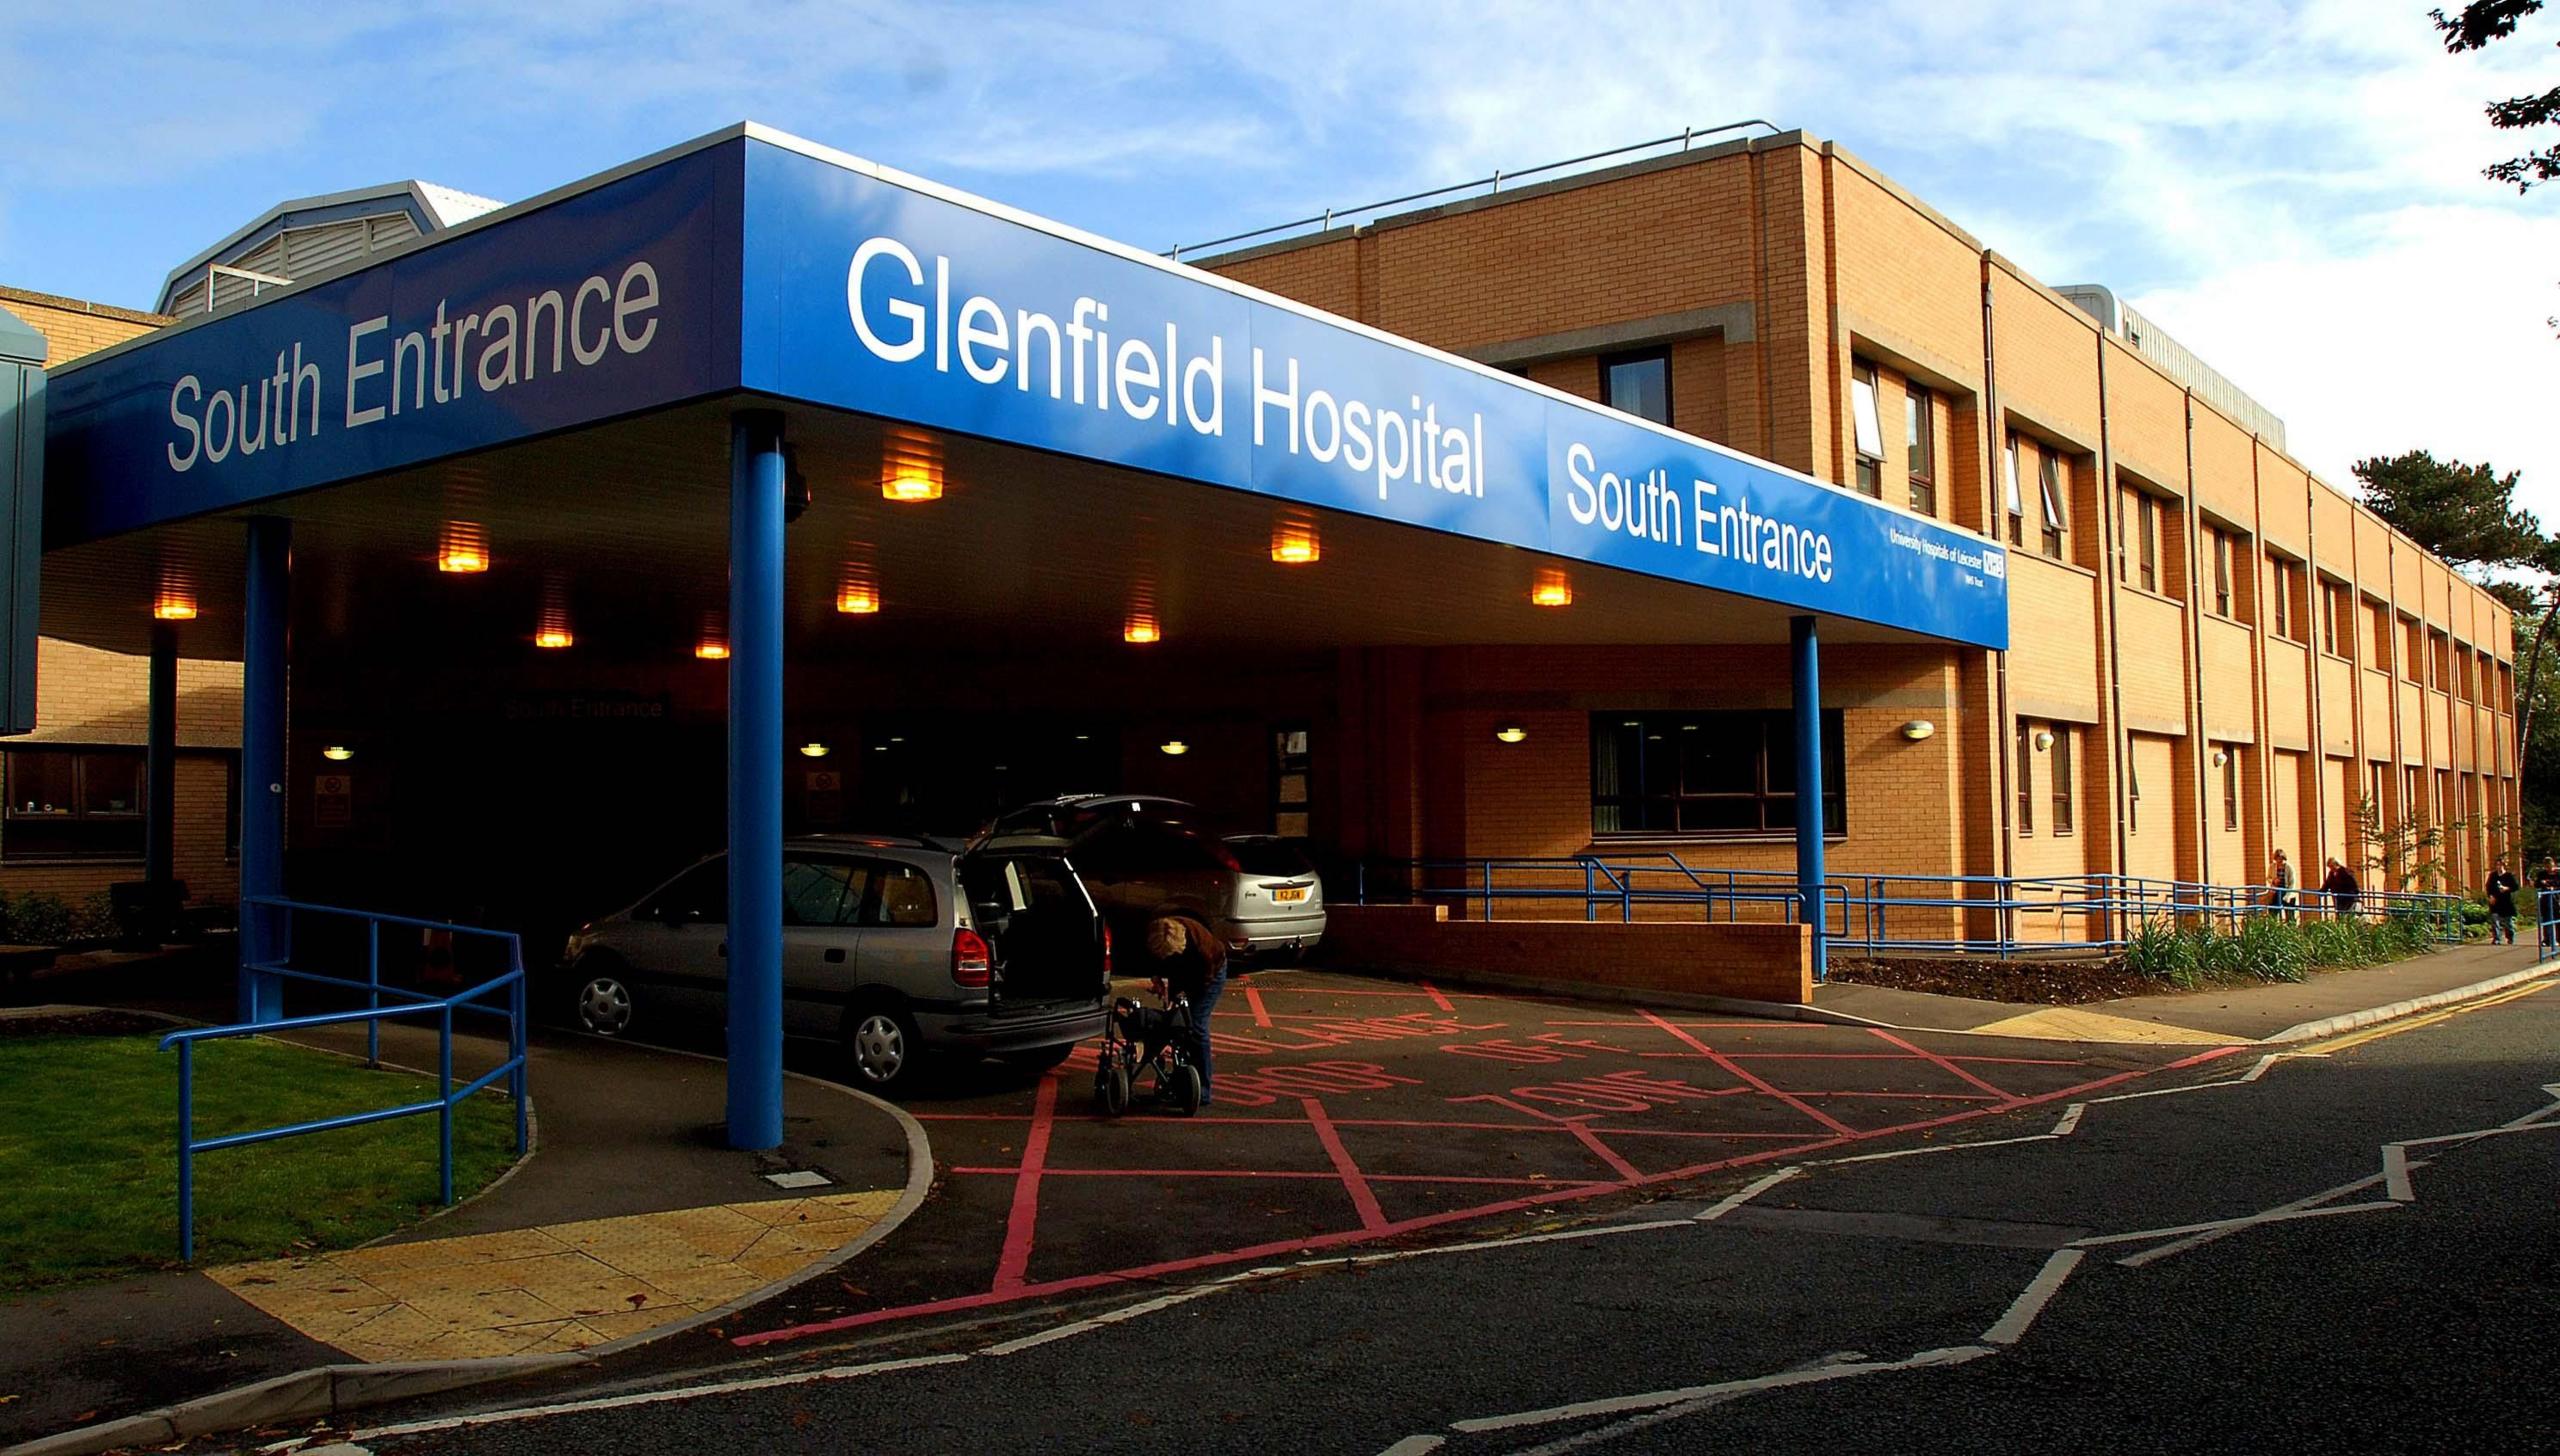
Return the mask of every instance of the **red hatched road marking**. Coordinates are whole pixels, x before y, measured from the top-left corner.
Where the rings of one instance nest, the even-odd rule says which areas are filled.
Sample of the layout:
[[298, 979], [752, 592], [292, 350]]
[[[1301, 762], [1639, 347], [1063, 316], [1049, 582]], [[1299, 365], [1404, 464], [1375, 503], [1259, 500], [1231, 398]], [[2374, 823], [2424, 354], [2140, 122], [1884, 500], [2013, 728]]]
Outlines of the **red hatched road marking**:
[[1360, 1216], [1364, 1229], [1375, 1231], [1385, 1228], [1388, 1222], [1373, 1192], [1316, 1098], [1304, 1098], [1302, 1103], [1308, 1120], [1332, 1161]]
[[1767, 1083], [1673, 1023], [1647, 1011], [1642, 1013], [1646, 1020], [1661, 1028], [1762, 1093], [1787, 1103], [1838, 1134], [1855, 1135], [1853, 1129], [1810, 1104]]
[[1875, 1036], [1916, 1056], [1934, 1063], [1974, 1086], [2005, 1100], [2012, 1100], [2012, 1094], [1967, 1071], [1955, 1061], [1914, 1044], [1882, 1028], [1870, 1028]]
[[1570, 1126], [1570, 1131], [1582, 1144], [1625, 1180], [1632, 1184], [1643, 1176], [1638, 1169], [1612, 1150], [1585, 1124], [1575, 1123]]
[[1031, 1123], [1018, 1173], [1003, 1249], [1000, 1256], [992, 1290], [1000, 1294], [1022, 1290], [1036, 1230], [1039, 1186], [1047, 1153], [1058, 1093], [1059, 1077], [1044, 1075], [1037, 1090]]
[[[1285, 1238], [1241, 1248], [1179, 1258], [1122, 1270], [1072, 1277], [1005, 1290], [933, 1300], [730, 1337], [733, 1345], [744, 1348], [791, 1341], [897, 1320], [963, 1311], [1110, 1286], [1135, 1286], [1199, 1270], [1324, 1249], [1623, 1191], [1629, 1184], [1599, 1183], [1562, 1187], [1495, 1203], [1416, 1216], [1375, 1230], [1367, 1228]], [[1806, 1155], [1875, 1138], [1919, 1132], [2013, 1110], [2075, 1098], [2163, 1072], [2181, 1071], [2238, 1053], [2242, 1046], [2208, 1049], [2157, 1068], [2121, 1072], [2056, 1091], [2017, 1099], [2011, 1107], [1966, 1109], [1915, 1123], [1818, 1139], [1806, 1143], [1671, 1169], [1634, 1180], [1636, 1186], [1658, 1185], [1726, 1169]]]

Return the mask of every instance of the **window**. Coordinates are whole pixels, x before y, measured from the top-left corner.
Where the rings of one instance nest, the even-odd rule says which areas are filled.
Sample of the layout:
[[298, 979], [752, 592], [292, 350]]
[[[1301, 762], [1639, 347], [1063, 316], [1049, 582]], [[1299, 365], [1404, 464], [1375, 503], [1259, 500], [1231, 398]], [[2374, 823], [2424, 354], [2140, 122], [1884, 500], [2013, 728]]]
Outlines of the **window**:
[[783, 923], [787, 926], [846, 926], [857, 925], [870, 879], [869, 866], [851, 860], [786, 858], [782, 881]]
[[2120, 495], [2118, 558], [2120, 580], [2132, 581], [2147, 592], [2160, 591], [2160, 506], [2158, 500], [2147, 492], [2127, 487]]
[[2004, 462], [2005, 499], [2007, 522], [2007, 541], [2012, 546], [2022, 545], [2024, 512], [2019, 475], [2019, 441], [2014, 432], [2007, 437]]
[[879, 865], [872, 873], [873, 887], [871, 901], [864, 924], [875, 927], [906, 928], [933, 927], [939, 923], [938, 901], [931, 881], [920, 868], [900, 862]]
[[2449, 637], [2439, 632], [2428, 632], [2427, 676], [2428, 686], [2438, 691], [2449, 691], [2451, 672]]
[[2322, 618], [2321, 623], [2323, 652], [2333, 655], [2344, 655], [2341, 643], [2341, 619], [2348, 613], [2347, 590], [2342, 584], [2324, 581], [2321, 585]]
[[[1784, 711], [1717, 711], [1686, 713], [1603, 712], [1592, 713], [1592, 804], [1595, 835], [1754, 835], [1794, 830], [1798, 821], [1792, 715]], [[1845, 834], [1842, 714], [1829, 709], [1822, 714], [1823, 830], [1828, 835]]]
[[659, 922], [725, 924], [728, 920], [728, 882], [726, 857], [721, 855], [696, 866], [663, 886], [643, 913], [643, 918]]
[[2368, 599], [2367, 608], [2368, 629], [2371, 639], [2370, 667], [2385, 673], [2393, 672], [2393, 635], [2390, 610], [2386, 604]]
[[1862, 494], [1880, 498], [1883, 447], [1881, 437], [1879, 387], [1874, 365], [1860, 361], [1854, 363], [1852, 384], [1855, 451], [1855, 487]]
[[2051, 831], [2058, 836], [2074, 833], [2074, 755], [2078, 730], [2066, 724], [2053, 724], [2048, 728], [2052, 735], [2050, 780], [2051, 784]]
[[2295, 594], [2300, 578], [2300, 566], [2288, 558], [2270, 555], [2273, 597], [2272, 608], [2272, 624], [2276, 635], [2290, 640], [2298, 640]]
[[2034, 830], [2031, 742], [2032, 726], [2026, 719], [2016, 722], [2014, 744], [2017, 833], [2021, 837], [2033, 835]]
[[1608, 357], [1601, 359], [1602, 403], [1623, 412], [1666, 425], [1672, 423], [1668, 351], [1656, 350]]
[[2214, 566], [2214, 613], [2227, 619], [2234, 617], [2234, 598], [2232, 568], [2232, 537], [2219, 528], [2207, 527], [2206, 533], [2210, 540]]
[[2403, 667], [2407, 680], [2414, 682], [2421, 681], [2427, 674], [2426, 652], [2423, 629], [2415, 617], [2402, 617], [2401, 624], [2406, 640]]
[[8, 749], [5, 760], [6, 823], [0, 826], [0, 849], [10, 859], [139, 859], [144, 851], [143, 792], [145, 752], [137, 748], [67, 749]]
[[1306, 727], [1293, 725], [1275, 728], [1272, 733], [1273, 755], [1273, 798], [1272, 833], [1287, 838], [1305, 838], [1308, 834], [1311, 797], [1311, 734]]
[[2222, 758], [2221, 768], [2224, 826], [2227, 831], [2237, 831], [2241, 828], [2239, 750], [2235, 747], [2226, 746], [2218, 750]]
[[2139, 768], [2140, 760], [2135, 740], [2128, 736], [2124, 760], [2128, 785], [2127, 830], [2133, 833], [2139, 833], [2139, 817], [2142, 792]]
[[2068, 490], [2067, 478], [2060, 456], [2052, 450], [2039, 450], [2042, 521], [2042, 554], [2057, 560], [2066, 559], [2065, 538], [2068, 526], [2065, 506]]
[[1934, 398], [1928, 390], [1910, 385], [1905, 394], [1906, 409], [1907, 473], [1910, 507], [1916, 513], [1935, 516]]

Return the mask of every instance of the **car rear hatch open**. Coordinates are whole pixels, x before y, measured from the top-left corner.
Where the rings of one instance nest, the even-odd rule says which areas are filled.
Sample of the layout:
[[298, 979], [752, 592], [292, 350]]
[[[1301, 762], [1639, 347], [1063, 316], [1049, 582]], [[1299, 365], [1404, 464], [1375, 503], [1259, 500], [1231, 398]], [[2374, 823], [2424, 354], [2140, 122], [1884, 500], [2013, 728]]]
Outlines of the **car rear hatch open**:
[[1100, 915], [1063, 857], [1053, 850], [980, 850], [959, 858], [958, 871], [976, 929], [990, 943], [993, 959], [992, 997], [997, 1014], [1057, 1009], [1068, 1004], [1100, 1005], [1108, 990], [1104, 927]]

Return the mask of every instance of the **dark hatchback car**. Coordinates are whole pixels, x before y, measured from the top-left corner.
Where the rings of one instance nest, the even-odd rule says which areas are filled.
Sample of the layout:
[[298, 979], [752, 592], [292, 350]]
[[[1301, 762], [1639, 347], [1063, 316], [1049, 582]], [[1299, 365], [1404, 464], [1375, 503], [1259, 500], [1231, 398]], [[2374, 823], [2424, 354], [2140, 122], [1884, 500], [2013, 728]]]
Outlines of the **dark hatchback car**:
[[[934, 839], [822, 836], [792, 840], [785, 846], [783, 971], [785, 1035], [839, 1046], [847, 1080], [878, 1091], [906, 1084], [926, 1054], [1000, 1058], [1025, 1069], [1054, 1067], [1103, 1027], [1110, 974], [1110, 930], [1073, 869], [1054, 845], [964, 850]], [[714, 856], [679, 874], [631, 906], [582, 927], [568, 939], [557, 999], [579, 1026], [601, 1035], [657, 1035], [688, 1024], [717, 1026], [726, 1013], [727, 857]]]

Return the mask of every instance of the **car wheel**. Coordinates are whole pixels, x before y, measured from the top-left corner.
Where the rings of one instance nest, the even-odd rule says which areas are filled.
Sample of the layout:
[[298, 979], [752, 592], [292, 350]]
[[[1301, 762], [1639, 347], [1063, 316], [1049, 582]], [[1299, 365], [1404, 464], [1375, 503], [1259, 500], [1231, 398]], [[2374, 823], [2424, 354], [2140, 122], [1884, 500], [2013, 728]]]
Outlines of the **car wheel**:
[[633, 996], [619, 966], [603, 967], [581, 967], [576, 977], [578, 989], [571, 1009], [577, 1025], [584, 1030], [602, 1037], [619, 1037], [625, 1035], [631, 1026], [634, 1014]]
[[885, 1004], [858, 1007], [849, 1015], [843, 1039], [843, 1050], [848, 1076], [858, 1085], [873, 1091], [885, 1091], [912, 1083], [922, 1053], [914, 1023], [904, 1012]]
[[1028, 1075], [1042, 1074], [1064, 1063], [1077, 1049], [1073, 1043], [1036, 1050], [1004, 1054], [998, 1058], [1004, 1066]]

